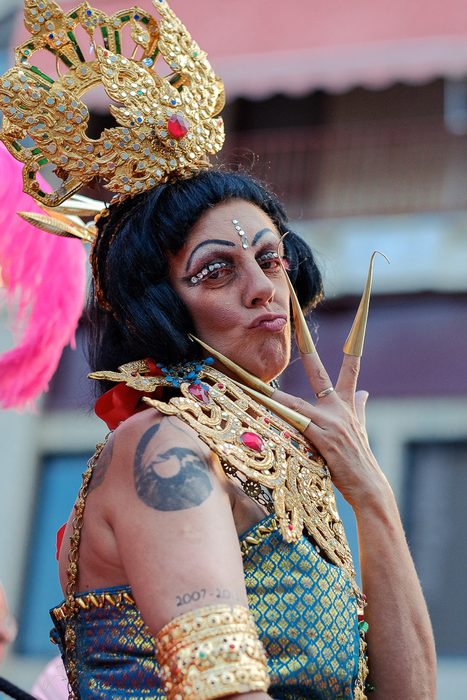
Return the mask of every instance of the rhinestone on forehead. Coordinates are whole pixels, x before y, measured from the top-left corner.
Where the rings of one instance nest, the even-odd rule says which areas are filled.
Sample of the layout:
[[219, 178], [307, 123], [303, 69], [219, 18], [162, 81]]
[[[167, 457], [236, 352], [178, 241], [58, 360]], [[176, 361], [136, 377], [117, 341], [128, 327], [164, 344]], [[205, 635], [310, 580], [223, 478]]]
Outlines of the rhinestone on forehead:
[[232, 223], [241, 239], [242, 248], [246, 250], [247, 248], [248, 250], [249, 244], [248, 239], [246, 233], [242, 227], [237, 219], [232, 219]]

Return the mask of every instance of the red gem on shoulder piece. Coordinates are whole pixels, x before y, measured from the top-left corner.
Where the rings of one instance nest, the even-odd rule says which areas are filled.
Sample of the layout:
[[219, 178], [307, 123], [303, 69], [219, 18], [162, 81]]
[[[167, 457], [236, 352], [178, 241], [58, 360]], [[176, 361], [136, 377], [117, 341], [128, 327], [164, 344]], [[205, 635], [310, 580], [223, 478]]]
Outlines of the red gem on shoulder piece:
[[210, 399], [208, 391], [200, 384], [191, 384], [188, 388], [188, 392], [198, 401], [202, 403], [206, 404], [210, 403]]
[[182, 114], [173, 114], [168, 120], [167, 127], [169, 134], [175, 139], [179, 140], [183, 138], [188, 132], [188, 125], [185, 119]]
[[247, 432], [241, 433], [240, 439], [243, 444], [247, 447], [253, 451], [258, 452], [262, 452], [264, 449], [264, 442], [260, 436], [252, 432]]

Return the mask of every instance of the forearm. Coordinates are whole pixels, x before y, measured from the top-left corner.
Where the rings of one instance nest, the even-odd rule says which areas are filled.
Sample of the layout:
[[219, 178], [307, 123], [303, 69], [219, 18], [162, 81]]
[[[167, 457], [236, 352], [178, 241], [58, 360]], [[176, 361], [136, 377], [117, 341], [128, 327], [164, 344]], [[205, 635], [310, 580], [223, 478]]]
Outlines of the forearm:
[[365, 616], [369, 626], [368, 643], [370, 678], [376, 690], [371, 700], [433, 700], [436, 695], [436, 657], [432, 629], [423, 595], [406, 540], [393, 494], [389, 487], [378, 499], [367, 498], [364, 507], [355, 508], [358, 527], [363, 590], [368, 600]]

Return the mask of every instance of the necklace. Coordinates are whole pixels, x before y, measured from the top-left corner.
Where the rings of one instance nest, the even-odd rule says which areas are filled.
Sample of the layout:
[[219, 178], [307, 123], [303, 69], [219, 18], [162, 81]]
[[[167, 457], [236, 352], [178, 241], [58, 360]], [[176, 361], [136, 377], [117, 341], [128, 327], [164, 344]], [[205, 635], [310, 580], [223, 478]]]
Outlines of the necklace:
[[203, 366], [199, 374], [200, 384], [182, 383], [179, 388], [181, 395], [171, 398], [168, 403], [145, 397], [144, 401], [164, 414], [176, 416], [192, 427], [204, 443], [217, 454], [226, 474], [231, 477], [239, 473], [244, 477], [242, 486], [247, 495], [264, 505], [264, 488], [270, 493], [279, 529], [284, 540], [292, 543], [298, 541], [305, 529], [333, 564], [340, 566], [347, 572], [351, 581], [355, 582], [354, 566], [342, 523], [338, 515], [329, 471], [323, 459], [299, 432], [249, 397], [239, 386], [213, 367]]
[[[275, 515], [283, 539], [287, 542], [297, 542], [305, 530], [330, 562], [342, 568], [348, 575], [360, 605], [364, 604], [362, 595], [356, 583], [352, 556], [338, 512], [329, 471], [322, 457], [300, 432], [246, 394], [241, 387], [212, 366], [212, 359], [204, 362], [160, 368], [156, 376], [149, 374], [151, 365], [144, 360], [123, 365], [117, 372], [94, 372], [92, 378], [121, 382], [146, 394], [143, 401], [163, 414], [176, 416], [192, 427], [201, 439], [219, 458], [225, 473], [240, 482], [244, 492]], [[179, 394], [166, 402], [147, 397], [161, 386], [177, 388]]]

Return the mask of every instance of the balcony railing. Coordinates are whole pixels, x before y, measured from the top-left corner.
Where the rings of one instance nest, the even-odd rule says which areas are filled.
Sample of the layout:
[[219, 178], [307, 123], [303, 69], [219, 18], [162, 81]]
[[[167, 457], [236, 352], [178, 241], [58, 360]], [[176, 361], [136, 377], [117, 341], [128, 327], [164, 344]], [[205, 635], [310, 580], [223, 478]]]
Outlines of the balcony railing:
[[248, 165], [257, 158], [254, 173], [267, 181], [287, 204], [290, 216], [296, 218], [337, 217], [467, 209], [467, 137], [455, 136], [447, 132], [441, 121], [414, 120], [410, 122], [356, 123], [343, 126], [301, 129], [259, 130], [231, 136], [226, 145], [224, 159], [231, 163], [237, 162]]

